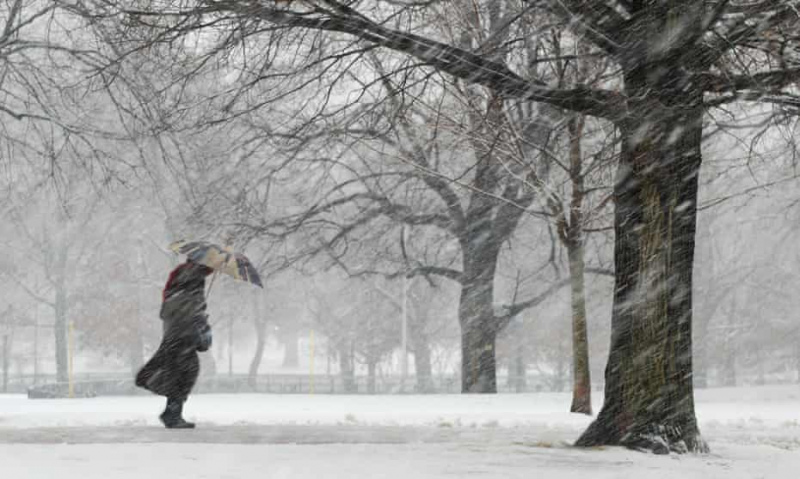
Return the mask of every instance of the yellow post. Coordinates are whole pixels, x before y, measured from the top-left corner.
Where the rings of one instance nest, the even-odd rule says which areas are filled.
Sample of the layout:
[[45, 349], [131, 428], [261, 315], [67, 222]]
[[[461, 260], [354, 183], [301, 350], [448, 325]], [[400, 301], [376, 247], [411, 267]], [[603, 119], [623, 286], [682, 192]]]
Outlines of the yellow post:
[[311, 328], [310, 333], [309, 343], [310, 353], [310, 394], [314, 394], [314, 330]]
[[74, 329], [74, 322], [70, 320], [68, 328], [68, 398], [74, 398], [73, 360], [74, 352], [74, 343], [73, 339]]

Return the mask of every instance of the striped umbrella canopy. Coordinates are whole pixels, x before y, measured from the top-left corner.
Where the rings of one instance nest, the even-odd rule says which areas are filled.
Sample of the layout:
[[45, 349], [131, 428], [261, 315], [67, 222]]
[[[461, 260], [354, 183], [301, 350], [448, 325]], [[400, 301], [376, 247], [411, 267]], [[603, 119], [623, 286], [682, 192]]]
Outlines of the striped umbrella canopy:
[[259, 274], [249, 259], [241, 253], [234, 252], [230, 247], [222, 247], [206, 241], [192, 241], [180, 240], [170, 244], [170, 249], [177, 253], [186, 255], [189, 260], [195, 263], [204, 265], [239, 280], [251, 283], [263, 288]]

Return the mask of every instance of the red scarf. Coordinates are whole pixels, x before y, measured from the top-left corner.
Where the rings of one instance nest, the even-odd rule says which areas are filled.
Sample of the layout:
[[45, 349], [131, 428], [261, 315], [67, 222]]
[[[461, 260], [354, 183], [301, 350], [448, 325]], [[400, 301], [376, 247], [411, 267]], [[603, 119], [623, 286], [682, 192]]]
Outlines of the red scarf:
[[162, 292], [162, 303], [166, 299], [167, 291], [172, 287], [173, 283], [180, 272], [186, 268], [190, 266], [188, 262], [187, 263], [183, 263], [179, 265], [171, 271], [169, 275], [166, 283], [164, 288]]
[[166, 298], [167, 292], [172, 288], [173, 284], [180, 273], [185, 269], [195, 267], [205, 276], [212, 274], [215, 271], [211, 268], [207, 267], [203, 265], [192, 263], [187, 261], [179, 265], [170, 272], [168, 279], [162, 292], [162, 303]]

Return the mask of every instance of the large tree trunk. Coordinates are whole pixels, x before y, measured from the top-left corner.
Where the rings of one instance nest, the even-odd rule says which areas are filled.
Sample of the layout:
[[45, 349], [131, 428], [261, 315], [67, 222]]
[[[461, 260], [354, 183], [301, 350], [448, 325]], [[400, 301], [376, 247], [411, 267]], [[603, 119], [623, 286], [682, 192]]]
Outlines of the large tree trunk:
[[[473, 97], [477, 104], [487, 99], [486, 111], [482, 114], [476, 109], [468, 109], [474, 134], [470, 136], [473, 151], [478, 159], [475, 166], [474, 181], [475, 192], [471, 195], [463, 222], [464, 227], [459, 236], [463, 268], [459, 306], [459, 320], [461, 328], [462, 368], [461, 373], [462, 393], [496, 393], [496, 341], [499, 325], [494, 313], [494, 279], [501, 245], [513, 234], [524, 208], [514, 207], [499, 202], [485, 193], [495, 191], [503, 185], [501, 180], [507, 173], [501, 167], [503, 160], [495, 156], [499, 130], [506, 121], [503, 98], [499, 95], [491, 94], [489, 98]], [[551, 129], [545, 128], [535, 128], [529, 139], [536, 145], [543, 145]], [[521, 184], [514, 188], [505, 188], [504, 197], [514, 191], [514, 196], [522, 195]]]
[[621, 159], [615, 187], [615, 261], [616, 279], [613, 310], [611, 347], [606, 370], [605, 402], [599, 416], [576, 442], [581, 446], [620, 444], [661, 453], [707, 450], [698, 430], [695, 414], [692, 375], [692, 276], [696, 220], [698, 177], [701, 160], [702, 118], [702, 94], [690, 91], [691, 85], [677, 68], [670, 70], [671, 90], [654, 93], [652, 65], [642, 63], [637, 70], [626, 73], [626, 87], [632, 113], [628, 121], [619, 125], [623, 138]]
[[484, 323], [474, 323], [462, 327], [461, 341], [462, 345], [462, 393], [497, 393], [496, 380], [495, 334], [492, 326]]
[[497, 326], [493, 309], [493, 296], [494, 276], [498, 252], [484, 250], [482, 255], [476, 255], [469, 259], [474, 261], [465, 261], [465, 280], [462, 285], [459, 306], [459, 317], [461, 328], [462, 370], [462, 393], [497, 393], [496, 374], [496, 346]]

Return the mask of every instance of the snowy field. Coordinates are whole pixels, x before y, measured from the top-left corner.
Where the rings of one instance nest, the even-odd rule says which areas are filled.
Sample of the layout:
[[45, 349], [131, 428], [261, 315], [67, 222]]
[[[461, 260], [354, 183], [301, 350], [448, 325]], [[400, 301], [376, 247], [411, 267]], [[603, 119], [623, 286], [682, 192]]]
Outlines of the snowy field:
[[413, 479], [422, 478], [639, 478], [768, 479], [797, 477], [800, 470], [800, 386], [704, 390], [697, 392], [697, 410], [702, 432], [713, 450], [710, 455], [658, 456], [616, 448], [581, 450], [569, 447], [591, 419], [563, 412], [570, 402], [567, 394], [408, 396], [194, 395], [186, 405], [186, 417], [199, 423], [197, 430], [164, 431], [155, 418], [162, 408], [161, 398], [148, 396], [60, 400], [29, 400], [22, 396], [0, 396], [0, 478], [109, 479], [145, 478], [359, 478]]

